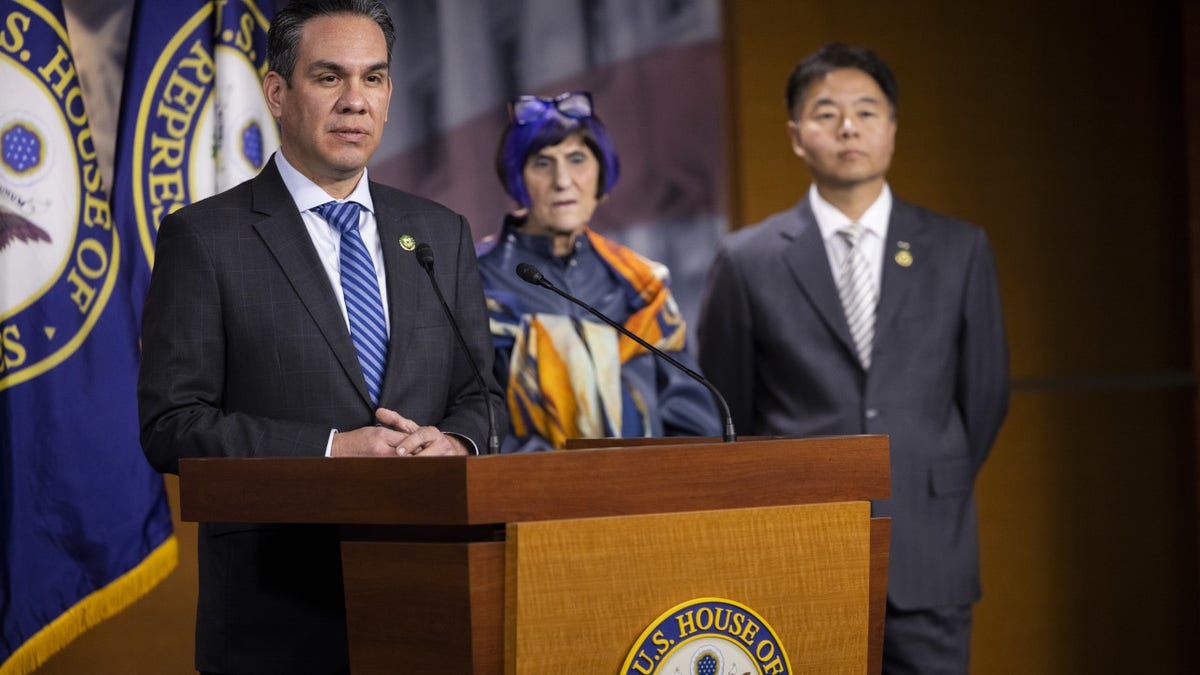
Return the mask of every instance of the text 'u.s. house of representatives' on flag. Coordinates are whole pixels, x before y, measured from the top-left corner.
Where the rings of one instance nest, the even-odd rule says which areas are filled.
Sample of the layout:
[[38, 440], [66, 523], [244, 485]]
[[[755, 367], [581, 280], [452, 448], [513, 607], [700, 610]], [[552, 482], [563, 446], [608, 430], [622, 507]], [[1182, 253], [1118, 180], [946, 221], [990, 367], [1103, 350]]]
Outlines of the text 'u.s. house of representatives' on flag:
[[0, 229], [0, 552], [0, 675], [30, 672], [86, 629], [127, 607], [175, 568], [177, 548], [162, 479], [147, 463], [139, 446], [135, 391], [138, 360], [137, 330], [130, 286], [130, 245], [137, 234], [112, 221], [59, 0], [0, 0]]
[[275, 10], [273, 0], [139, 0], [134, 8], [121, 107], [113, 193], [113, 219], [136, 237], [133, 285], [140, 320], [140, 300], [147, 289], [158, 227], [164, 216], [184, 206], [234, 186], [256, 175], [279, 144], [279, 132], [262, 96], [261, 81], [266, 72], [266, 33]]

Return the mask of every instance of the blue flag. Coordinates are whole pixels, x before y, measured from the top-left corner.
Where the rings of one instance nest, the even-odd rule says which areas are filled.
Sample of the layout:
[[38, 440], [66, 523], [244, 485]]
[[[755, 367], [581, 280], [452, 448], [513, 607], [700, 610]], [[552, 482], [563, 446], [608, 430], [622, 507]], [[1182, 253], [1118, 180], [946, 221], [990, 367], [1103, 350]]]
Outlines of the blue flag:
[[0, 237], [0, 556], [0, 675], [29, 672], [85, 630], [131, 604], [175, 568], [178, 553], [162, 479], [149, 465], [140, 450], [136, 409], [137, 333], [130, 287], [133, 279], [129, 243], [137, 235], [112, 222], [59, 0], [0, 0]]
[[274, 0], [139, 0], [134, 8], [121, 107], [113, 193], [113, 219], [137, 237], [134, 288], [138, 321], [154, 258], [154, 248], [158, 227], [164, 216], [184, 206], [234, 186], [256, 175], [279, 144], [279, 132], [262, 95], [261, 82], [266, 73], [266, 34], [274, 9]]

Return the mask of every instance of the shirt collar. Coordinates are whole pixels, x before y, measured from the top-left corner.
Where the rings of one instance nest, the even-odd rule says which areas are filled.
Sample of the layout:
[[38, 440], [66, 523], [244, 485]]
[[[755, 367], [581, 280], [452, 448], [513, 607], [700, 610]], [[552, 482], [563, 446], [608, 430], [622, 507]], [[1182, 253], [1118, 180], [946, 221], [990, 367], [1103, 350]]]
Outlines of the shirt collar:
[[[814, 183], [809, 189], [809, 199], [823, 240], [827, 241], [838, 235], [837, 231], [853, 221], [821, 196]], [[881, 241], [886, 239], [893, 197], [889, 187], [885, 182], [881, 191], [877, 198], [858, 220], [865, 230], [879, 237]]]
[[[331, 197], [326, 191], [301, 173], [287, 161], [282, 151], [277, 151], [274, 156], [279, 173], [294, 201], [299, 212], [303, 213], [330, 201]], [[374, 213], [373, 203], [370, 192], [367, 171], [364, 167], [363, 174], [351, 194], [342, 201], [355, 201], [368, 211]]]
[[[518, 229], [525, 223], [525, 218], [518, 217], [508, 214], [504, 219], [503, 236], [517, 243], [520, 247], [533, 253], [546, 260], [556, 260], [560, 261], [571, 256], [561, 257], [555, 256], [553, 252], [553, 237], [522, 232]], [[582, 232], [575, 240], [572, 255], [578, 254], [590, 248], [590, 240], [586, 232]]]

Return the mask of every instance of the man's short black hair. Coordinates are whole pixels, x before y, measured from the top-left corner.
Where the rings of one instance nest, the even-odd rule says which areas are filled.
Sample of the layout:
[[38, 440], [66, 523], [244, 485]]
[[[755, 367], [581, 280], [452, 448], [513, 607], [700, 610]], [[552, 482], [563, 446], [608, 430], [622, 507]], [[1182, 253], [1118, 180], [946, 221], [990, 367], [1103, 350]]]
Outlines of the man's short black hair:
[[786, 97], [789, 118], [795, 114], [796, 107], [802, 103], [809, 88], [815, 81], [838, 69], [853, 68], [866, 73], [874, 79], [887, 98], [894, 115], [898, 98], [898, 84], [892, 72], [885, 62], [869, 49], [834, 42], [825, 45], [801, 61], [792, 72], [787, 82]]
[[392, 49], [395, 41], [395, 28], [385, 6], [378, 0], [294, 0], [276, 12], [269, 27], [267, 43], [267, 59], [270, 69], [280, 74], [290, 87], [294, 70], [299, 54], [299, 45], [301, 32], [306, 22], [319, 16], [333, 16], [343, 14], [357, 15], [374, 20], [383, 32], [390, 66]]

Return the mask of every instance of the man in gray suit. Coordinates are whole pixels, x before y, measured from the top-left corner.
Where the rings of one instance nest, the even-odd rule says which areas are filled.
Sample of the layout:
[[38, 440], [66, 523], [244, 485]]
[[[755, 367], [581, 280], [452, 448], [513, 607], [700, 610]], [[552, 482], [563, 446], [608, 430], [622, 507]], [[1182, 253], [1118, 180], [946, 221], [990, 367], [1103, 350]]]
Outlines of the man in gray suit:
[[895, 146], [897, 83], [887, 66], [871, 51], [831, 43], [803, 60], [792, 73], [787, 86], [788, 130], [794, 152], [807, 163], [814, 183], [798, 205], [723, 239], [709, 277], [698, 330], [701, 367], [729, 400], [735, 422], [741, 434], [797, 436], [879, 434], [890, 435], [892, 498], [874, 504], [874, 514], [893, 518], [884, 653], [885, 673], [967, 673], [972, 606], [981, 596], [974, 483], [1006, 415], [1008, 402], [1008, 356], [993, 258], [982, 230], [894, 198], [885, 180]]
[[[164, 218], [157, 240], [156, 263], [145, 307], [139, 401], [143, 445], [150, 462], [162, 472], [175, 472], [184, 457], [308, 457], [465, 455], [486, 447], [489, 405], [502, 429], [508, 427], [500, 392], [493, 377], [492, 348], [470, 231], [464, 219], [442, 206], [369, 181], [365, 165], [380, 143], [392, 87], [388, 69], [395, 28], [377, 0], [296, 1], [275, 15], [268, 37], [269, 73], [262, 84], [266, 100], [281, 128], [281, 149], [255, 179]], [[213, 673], [338, 673], [349, 671], [338, 537], [335, 528], [263, 524], [203, 524], [199, 532], [199, 600], [196, 637], [196, 668]], [[437, 278], [470, 347], [469, 356], [460, 349], [441, 306], [412, 249], [422, 241], [433, 248]], [[472, 358], [486, 379], [486, 394], [478, 384]]]

